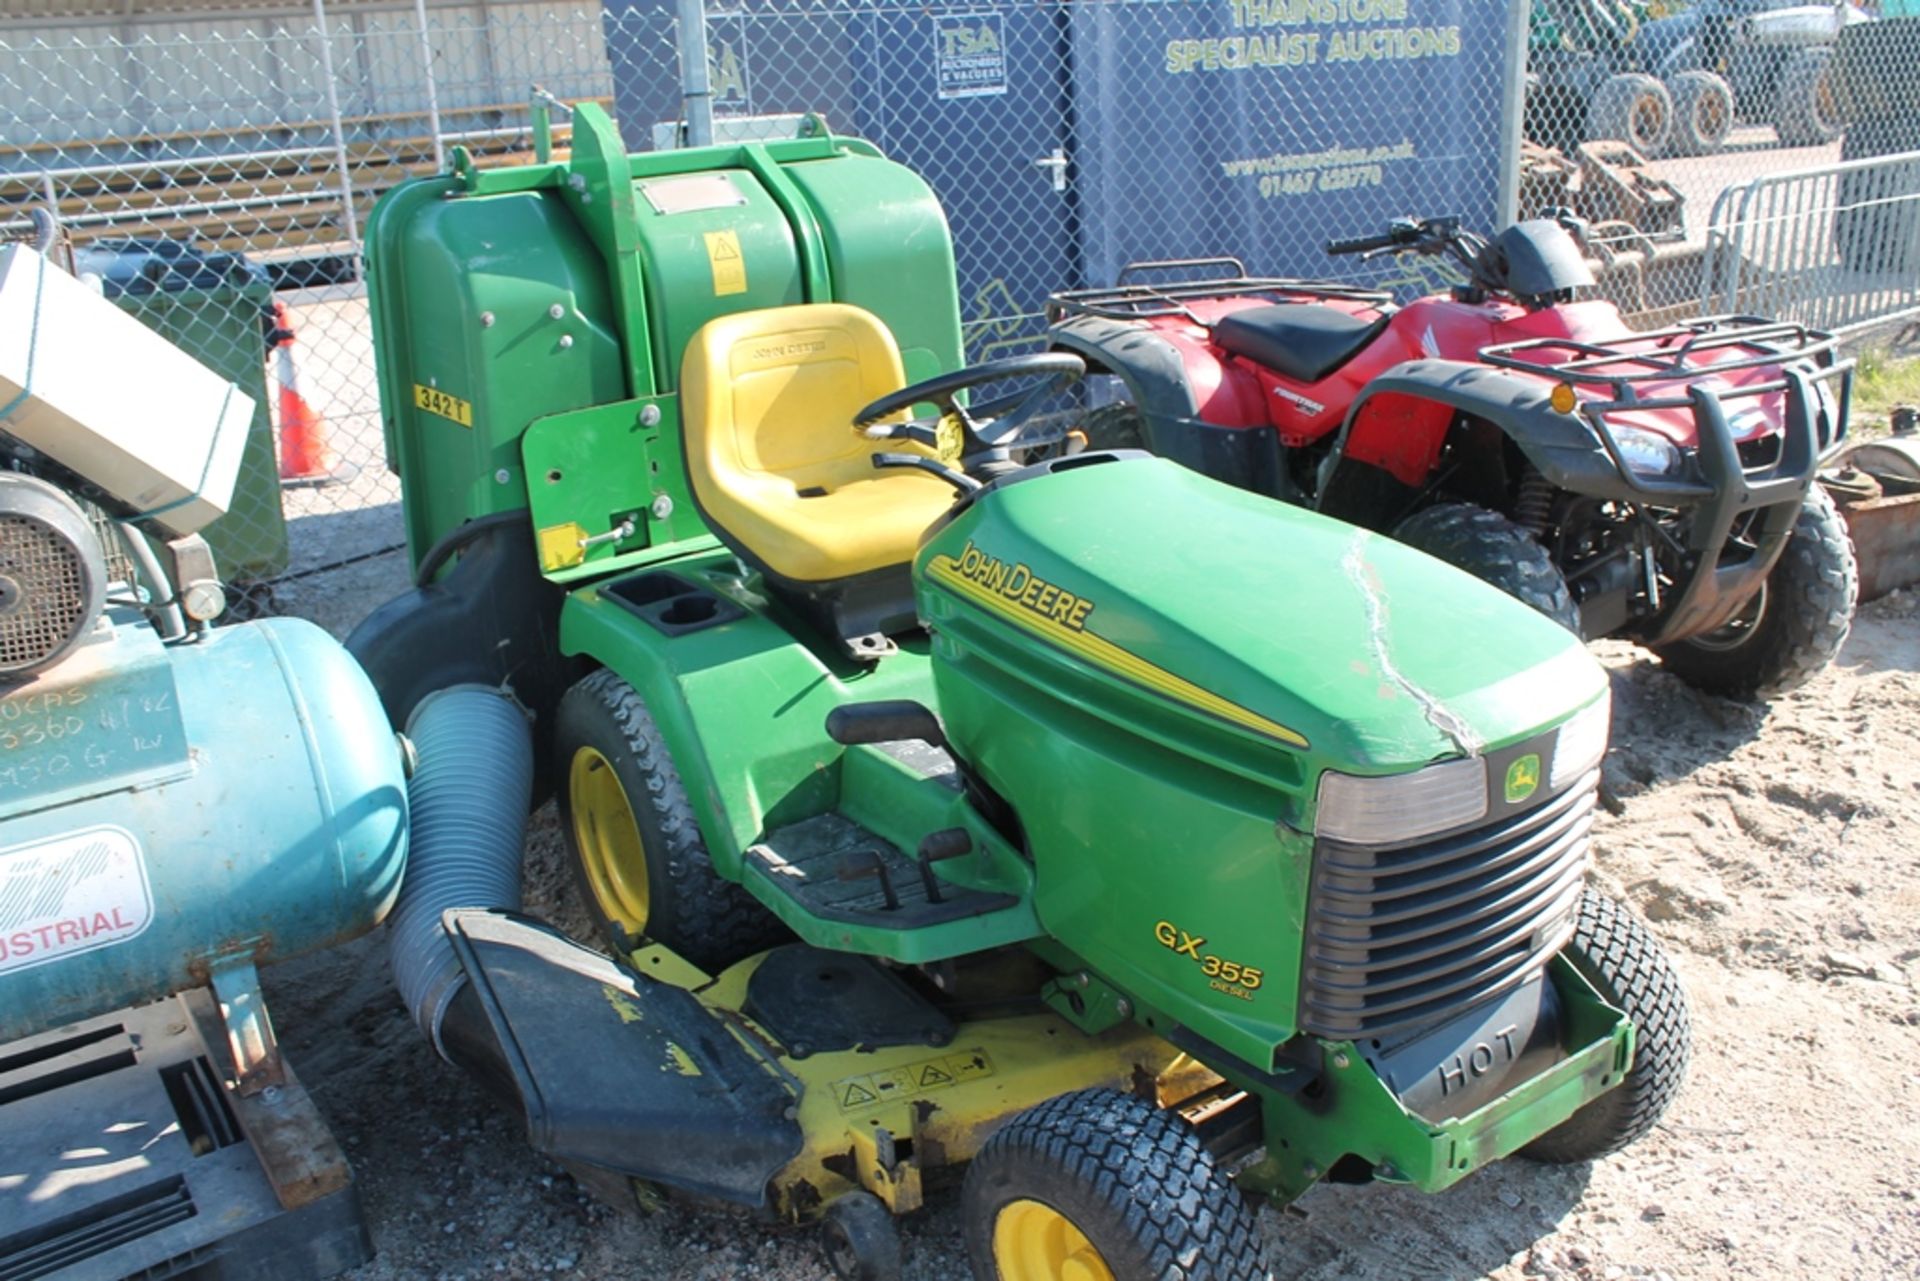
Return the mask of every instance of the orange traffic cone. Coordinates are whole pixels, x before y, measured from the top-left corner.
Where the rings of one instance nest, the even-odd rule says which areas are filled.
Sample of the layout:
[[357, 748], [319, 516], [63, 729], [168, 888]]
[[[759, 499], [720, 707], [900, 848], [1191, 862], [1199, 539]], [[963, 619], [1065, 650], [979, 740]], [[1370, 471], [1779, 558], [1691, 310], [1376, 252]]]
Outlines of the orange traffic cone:
[[326, 484], [334, 479], [334, 462], [324, 418], [310, 406], [300, 391], [293, 357], [294, 331], [285, 303], [274, 301], [275, 327], [274, 351], [276, 380], [278, 385], [279, 475], [284, 484]]

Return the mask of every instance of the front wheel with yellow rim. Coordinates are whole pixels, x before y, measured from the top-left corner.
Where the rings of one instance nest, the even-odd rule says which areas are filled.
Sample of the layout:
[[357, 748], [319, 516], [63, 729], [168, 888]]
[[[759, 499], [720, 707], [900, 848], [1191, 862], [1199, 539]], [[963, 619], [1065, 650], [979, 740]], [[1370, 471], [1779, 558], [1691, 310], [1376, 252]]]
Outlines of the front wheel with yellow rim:
[[1255, 1213], [1183, 1118], [1125, 1093], [1095, 1088], [1062, 1095], [1015, 1117], [985, 1144], [968, 1171], [963, 1196], [964, 1229], [974, 1274], [981, 1281], [1255, 1281], [1266, 1276]]
[[713, 868], [679, 774], [643, 701], [630, 685], [605, 668], [578, 682], [562, 699], [555, 718], [556, 771], [562, 820], [582, 898], [610, 944], [623, 955], [644, 940], [663, 944], [711, 973], [780, 940], [785, 934], [774, 917], [741, 887], [720, 877]]

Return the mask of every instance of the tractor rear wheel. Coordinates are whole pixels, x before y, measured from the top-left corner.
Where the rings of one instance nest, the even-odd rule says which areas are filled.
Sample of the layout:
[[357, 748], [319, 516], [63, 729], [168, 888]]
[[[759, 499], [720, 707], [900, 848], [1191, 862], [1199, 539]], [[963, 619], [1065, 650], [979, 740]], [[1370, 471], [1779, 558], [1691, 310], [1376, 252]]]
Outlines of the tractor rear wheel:
[[783, 938], [778, 920], [742, 887], [720, 877], [713, 867], [680, 777], [639, 693], [611, 670], [601, 669], [575, 684], [562, 699], [554, 721], [562, 826], [572, 852], [576, 882], [587, 907], [611, 946], [623, 956], [644, 940], [659, 942], [711, 974]]
[[1580, 613], [1566, 582], [1544, 547], [1521, 527], [1499, 513], [1471, 504], [1454, 502], [1431, 505], [1403, 521], [1392, 532], [1393, 538], [1476, 576], [1530, 606], [1575, 633], [1580, 635]]
[[1665, 86], [1653, 76], [1641, 72], [1611, 76], [1596, 91], [1588, 106], [1587, 137], [1593, 140], [1615, 139], [1626, 142], [1647, 159], [1659, 156], [1666, 147], [1673, 125], [1674, 105]]
[[1734, 104], [1731, 88], [1724, 78], [1711, 72], [1695, 69], [1677, 73], [1668, 83], [1673, 109], [1673, 129], [1668, 151], [1676, 156], [1700, 156], [1714, 154], [1724, 147], [1734, 120]]
[[1830, 496], [1817, 484], [1810, 490], [1781, 556], [1759, 590], [1731, 620], [1711, 632], [1654, 649], [1664, 666], [1693, 687], [1734, 698], [1778, 695], [1799, 687], [1830, 664], [1848, 635], [1858, 596], [1858, 568], [1847, 528]]
[[1801, 50], [1793, 54], [1780, 73], [1774, 117], [1775, 130], [1780, 142], [1787, 146], [1810, 146], [1827, 144], [1839, 138], [1845, 127], [1835, 91], [1832, 69], [1833, 48], [1815, 47]]
[[1557, 1127], [1521, 1149], [1523, 1155], [1545, 1163], [1567, 1164], [1591, 1161], [1623, 1149], [1646, 1135], [1663, 1116], [1684, 1080], [1691, 1051], [1690, 1012], [1684, 989], [1661, 944], [1630, 909], [1589, 887], [1581, 903], [1572, 940], [1563, 954], [1608, 1003], [1623, 1011], [1634, 1022], [1636, 1045], [1632, 1065], [1617, 1085], [1585, 1105]]
[[983, 1146], [967, 1173], [963, 1193], [963, 1231], [977, 1281], [1147, 1281], [1176, 1276], [1191, 1281], [1254, 1281], [1265, 1276], [1256, 1215], [1184, 1119], [1131, 1095], [1108, 1089], [1088, 1089], [1059, 1096], [1014, 1117]]

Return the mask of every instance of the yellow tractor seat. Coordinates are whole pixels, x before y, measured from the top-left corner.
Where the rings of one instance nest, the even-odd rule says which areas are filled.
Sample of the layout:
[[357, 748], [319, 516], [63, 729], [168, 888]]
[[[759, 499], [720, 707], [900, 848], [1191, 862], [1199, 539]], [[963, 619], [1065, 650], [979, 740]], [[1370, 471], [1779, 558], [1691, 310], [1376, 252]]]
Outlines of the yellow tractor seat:
[[892, 335], [872, 313], [844, 304], [808, 304], [737, 313], [712, 320], [693, 336], [685, 352], [681, 381], [682, 421], [690, 488], [713, 532], [789, 595], [803, 598], [826, 626], [846, 640], [901, 630], [914, 624], [908, 567], [922, 534], [956, 500], [953, 488], [935, 477], [910, 469], [877, 470], [870, 459], [878, 452], [930, 453], [911, 442], [869, 440], [852, 426], [857, 410], [904, 385], [902, 362]]

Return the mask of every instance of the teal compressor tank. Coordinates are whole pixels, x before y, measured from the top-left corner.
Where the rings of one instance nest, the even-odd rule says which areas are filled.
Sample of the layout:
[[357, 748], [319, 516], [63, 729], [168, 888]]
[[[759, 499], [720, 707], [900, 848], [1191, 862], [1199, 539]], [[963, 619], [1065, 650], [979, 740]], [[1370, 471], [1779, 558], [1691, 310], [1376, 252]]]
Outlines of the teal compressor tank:
[[321, 629], [299, 620], [273, 619], [214, 630], [192, 643], [164, 645], [139, 613], [111, 610], [67, 658], [30, 679], [0, 686], [0, 1043], [199, 985], [231, 966], [271, 962], [340, 942], [373, 928], [392, 904], [405, 869], [407, 813], [401, 750], [369, 680], [345, 650]]

